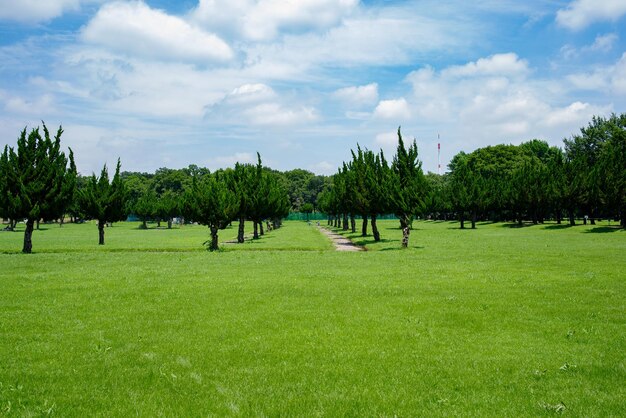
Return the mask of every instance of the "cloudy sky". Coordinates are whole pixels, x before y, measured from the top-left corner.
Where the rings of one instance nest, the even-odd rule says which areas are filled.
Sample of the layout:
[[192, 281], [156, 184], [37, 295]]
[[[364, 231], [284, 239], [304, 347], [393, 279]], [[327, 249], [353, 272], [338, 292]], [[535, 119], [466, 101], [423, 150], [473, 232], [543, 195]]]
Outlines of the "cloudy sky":
[[85, 175], [100, 169], [103, 163], [113, 164], [119, 155], [124, 170], [151, 172], [160, 167], [181, 168], [193, 163], [213, 169], [251, 161], [258, 150], [266, 165], [282, 170], [304, 168], [320, 174], [332, 174], [357, 144], [392, 154], [399, 125], [405, 137], [416, 138], [425, 170], [437, 172], [437, 136], [442, 144], [441, 160], [443, 168], [454, 154], [490, 144], [517, 143], [537, 137], [557, 146], [589, 122], [591, 116], [626, 112], [626, 0], [178, 0], [111, 1], [99, 0], [0, 0], [0, 145], [13, 144], [24, 126], [36, 127], [43, 119], [49, 127], [64, 126], [63, 144], [74, 149], [79, 170]]

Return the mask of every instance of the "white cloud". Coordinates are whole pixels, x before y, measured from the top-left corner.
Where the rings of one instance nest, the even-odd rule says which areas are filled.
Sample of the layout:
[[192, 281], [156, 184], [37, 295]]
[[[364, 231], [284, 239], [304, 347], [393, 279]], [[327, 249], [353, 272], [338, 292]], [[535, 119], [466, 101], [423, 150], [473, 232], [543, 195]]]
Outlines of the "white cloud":
[[411, 114], [408, 103], [405, 98], [400, 98], [401, 99], [382, 100], [379, 102], [374, 112], [374, 116], [378, 118], [385, 119], [391, 119], [402, 120], [410, 118]]
[[247, 119], [251, 123], [255, 125], [270, 126], [283, 126], [309, 123], [318, 119], [317, 111], [311, 107], [302, 106], [298, 108], [286, 108], [277, 103], [265, 103], [249, 108], [245, 109], [241, 112]]
[[386, 132], [377, 134], [375, 138], [375, 143], [384, 148], [388, 148], [396, 146], [398, 142], [398, 136], [397, 131], [392, 131], [390, 132]]
[[599, 67], [590, 72], [570, 74], [566, 79], [577, 89], [594, 91], [595, 90], [603, 90], [608, 93], [626, 94], [626, 53], [624, 53], [618, 62], [613, 65]]
[[53, 19], [60, 16], [67, 11], [75, 11], [79, 9], [81, 1], [77, 0], [0, 0], [0, 20], [12, 20], [25, 23], [36, 23]]
[[610, 33], [605, 35], [598, 35], [595, 39], [594, 43], [586, 48], [592, 51], [596, 51], [607, 52], [611, 50], [616, 42], [618, 41], [619, 37], [614, 33]]
[[371, 83], [371, 84], [360, 86], [353, 86], [344, 88], [337, 90], [333, 93], [333, 97], [355, 107], [358, 107], [375, 103], [378, 99], [378, 83]]
[[113, 2], [103, 6], [96, 15], [82, 30], [81, 37], [83, 41], [101, 46], [111, 51], [135, 57], [164, 60], [188, 60], [194, 62], [223, 62], [232, 59], [234, 54], [231, 48], [221, 39], [215, 35], [192, 26], [182, 19], [167, 14], [163, 11], [152, 9], [142, 2]]
[[276, 95], [275, 91], [270, 87], [262, 83], [257, 83], [253, 84], [244, 84], [232, 90], [232, 92], [227, 95], [224, 101], [230, 104], [247, 104], [260, 102], [274, 99]]
[[349, 15], [358, 5], [358, 0], [232, 0], [227, 1], [213, 0], [200, 0], [198, 7], [190, 14], [194, 20], [209, 28], [232, 33], [234, 28], [239, 35], [251, 40], [260, 41], [267, 41], [276, 38], [280, 32], [305, 32], [311, 30], [322, 30], [335, 26], [340, 23], [343, 17]]
[[[287, 35], [273, 43], [258, 43], [244, 46], [249, 70], [258, 76], [269, 77], [282, 80], [293, 79], [308, 81], [319, 71], [324, 68], [371, 66], [407, 64], [415, 60], [426, 59], [431, 55], [442, 49], [454, 49], [468, 47], [472, 40], [480, 36], [480, 32], [469, 28], [466, 21], [450, 19], [440, 20], [417, 15], [410, 6], [404, 8], [384, 8], [365, 14], [357, 14], [343, 20], [341, 24], [326, 31]], [[463, 32], [465, 36], [459, 37], [458, 32]]]
[[528, 64], [526, 60], [522, 60], [514, 53], [506, 53], [504, 54], [496, 54], [485, 58], [481, 58], [475, 62], [471, 62], [461, 66], [453, 66], [444, 70], [446, 76], [458, 77], [477, 76], [487, 76], [502, 75], [506, 76], [525, 75], [529, 72]]
[[218, 156], [206, 160], [207, 166], [213, 170], [223, 168], [233, 167], [237, 162], [242, 164], [249, 163], [256, 163], [256, 155], [248, 152], [237, 152], [232, 155], [224, 156]]
[[579, 49], [570, 44], [567, 44], [560, 48], [560, 53], [564, 60], [578, 59], [582, 54], [599, 53], [597, 52], [604, 53], [611, 51], [615, 44], [619, 40], [619, 36], [614, 33], [608, 33], [608, 34], [596, 36], [592, 44], [584, 46]]
[[594, 113], [598, 109], [592, 109], [592, 106], [588, 103], [584, 103], [577, 101], [566, 107], [552, 110], [544, 121], [546, 125], [550, 126], [567, 125], [582, 119], [591, 119]]
[[27, 99], [17, 96], [3, 98], [1, 93], [0, 95], [0, 101], [4, 101], [4, 107], [5, 111], [21, 115], [29, 115], [39, 117], [45, 117], [51, 114], [57, 113], [56, 111], [56, 106], [54, 103], [53, 96], [49, 94], [44, 94], [34, 99]]
[[[465, 149], [470, 150], [486, 143], [518, 142], [535, 137], [550, 140], [555, 144], [562, 138], [585, 124], [594, 115], [604, 115], [611, 111], [611, 106], [600, 106], [581, 100], [564, 100], [568, 93], [566, 86], [558, 81], [543, 81], [529, 78], [532, 71], [526, 62], [513, 54], [505, 54], [507, 58], [494, 67], [485, 64], [495, 61], [489, 57], [466, 65], [450, 67], [438, 71], [428, 66], [408, 74], [407, 80], [413, 87], [413, 97], [408, 98], [412, 114], [423, 121], [446, 127], [448, 137], [466, 143]], [[605, 76], [600, 82], [607, 83]]]
[[328, 161], [323, 161], [319, 162], [308, 167], [313, 172], [317, 174], [326, 175], [330, 175], [334, 174], [337, 170], [337, 165], [329, 163]]
[[261, 83], [245, 84], [237, 87], [214, 104], [208, 107], [205, 115], [205, 119], [218, 121], [229, 124], [240, 125], [272, 126], [277, 127], [309, 123], [318, 119], [318, 114], [316, 108], [297, 104], [279, 96], [271, 87]]
[[558, 24], [572, 30], [581, 30], [595, 22], [604, 21], [615, 21], [622, 17], [626, 12], [626, 2], [623, 0], [574, 0], [564, 9], [560, 9], [557, 13], [556, 20]]

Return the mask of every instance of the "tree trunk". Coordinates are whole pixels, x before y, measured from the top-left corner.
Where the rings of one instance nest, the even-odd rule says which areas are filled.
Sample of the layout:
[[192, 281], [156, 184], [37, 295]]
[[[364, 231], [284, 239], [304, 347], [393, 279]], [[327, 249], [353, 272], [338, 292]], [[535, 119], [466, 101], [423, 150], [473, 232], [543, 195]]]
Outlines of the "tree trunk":
[[557, 209], [556, 212], [556, 220], [558, 225], [562, 224], [561, 213], [560, 209]]
[[472, 210], [471, 221], [471, 229], [476, 229], [476, 222], [477, 214], [476, 210]]
[[269, 233], [272, 229], [272, 227], [270, 221], [268, 221], [270, 220], [266, 221], [266, 228]]
[[[464, 212], [462, 210], [459, 215], [460, 225], [460, 229], [465, 229], [464, 221], [465, 222], [464, 216]], [[401, 223], [401, 229], [402, 227], [402, 221]]]
[[211, 251], [215, 251], [219, 249], [218, 242], [218, 230], [220, 230], [216, 227], [212, 226], [210, 227], [211, 235], [211, 243], [209, 249]]
[[105, 230], [104, 232], [105, 222], [103, 221], [98, 221], [99, 243], [98, 241], [99, 246], [100, 245], [104, 245], [105, 241], [104, 240]]
[[148, 221], [144, 220], [143, 219], [141, 229], [147, 229], [147, 222]]
[[374, 238], [375, 242], [379, 242], [380, 240], [380, 234], [377, 227], [377, 223], [376, 215], [372, 214], [374, 215], [369, 216], [371, 217], [371, 225], [372, 231]]
[[354, 214], [352, 214], [350, 215], [351, 229], [352, 233], [356, 233], [356, 220]]
[[342, 219], [343, 223], [342, 228], [345, 232], [346, 231], [348, 230], [348, 214], [346, 213], [344, 213]]
[[37, 219], [36, 222], [36, 229], [39, 230], [40, 230], [40, 219]]
[[159, 217], [157, 220], [157, 228], [160, 228], [161, 224], [161, 220]]
[[569, 222], [571, 226], [575, 226], [576, 225], [575, 220], [574, 213], [573, 209], [569, 209], [568, 212]]
[[64, 216], [61, 216], [60, 221], [60, 227], [63, 227], [64, 223]]
[[238, 230], [238, 235], [237, 239], [238, 243], [243, 243], [244, 241], [244, 234], [245, 222], [245, 218], [240, 216]]
[[264, 234], [264, 230], [263, 223], [261, 220], [259, 223], [259, 230], [260, 230], [259, 232], [262, 237]]
[[362, 234], [361, 236], [365, 237], [367, 236], [367, 232], [368, 220], [367, 215], [363, 215], [362, 218]]
[[259, 239], [258, 228], [258, 222], [254, 221], [253, 222], [253, 239]]
[[595, 209], [591, 209], [589, 218], [591, 226], [592, 225], [596, 225], [595, 218], [596, 214], [596, 210]]
[[410, 228], [407, 220], [401, 218], [400, 221], [401, 226], [403, 235], [401, 246], [402, 248], [406, 248], [408, 247], [410, 231]]
[[34, 225], [34, 220], [32, 219], [28, 219], [26, 223], [26, 227], [24, 235], [24, 240], [22, 252], [25, 253], [30, 254], [32, 251], [32, 236]]
[[167, 223], [167, 228], [170, 229], [172, 228], [172, 218], [168, 218]]

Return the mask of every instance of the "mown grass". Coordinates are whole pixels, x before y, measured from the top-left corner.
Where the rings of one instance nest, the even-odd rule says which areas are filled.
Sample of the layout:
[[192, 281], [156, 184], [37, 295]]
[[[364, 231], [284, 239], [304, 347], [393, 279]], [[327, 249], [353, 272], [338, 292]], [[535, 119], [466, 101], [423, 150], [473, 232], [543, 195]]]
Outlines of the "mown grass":
[[[159, 252], [160, 239], [147, 238], [164, 231], [138, 231], [127, 225], [107, 229], [107, 246], [118, 246], [116, 251], [105, 251], [92, 244], [98, 238], [94, 225], [75, 226], [76, 242], [55, 241], [52, 234], [68, 233], [52, 228], [34, 235], [35, 255], [0, 253], [0, 415], [115, 416], [224, 416], [241, 415], [338, 416], [549, 416], [560, 413], [577, 416], [625, 416], [625, 276], [626, 232], [589, 233], [594, 227], [551, 229], [547, 226], [512, 229], [501, 224], [481, 225], [474, 231], [459, 231], [453, 223], [416, 222], [409, 250], [398, 250], [400, 233], [395, 222], [381, 222], [384, 243], [363, 242], [370, 252], [335, 253], [314, 229], [302, 222], [290, 222], [255, 243], [231, 245], [218, 254], [188, 249], [208, 238], [206, 228], [172, 230], [180, 241]], [[0, 248], [6, 252], [13, 249], [13, 234], [1, 233]], [[283, 245], [298, 236], [299, 251], [289, 251]], [[155, 251], [121, 251], [132, 243]], [[83, 227], [88, 228], [90, 239], [79, 245]], [[268, 251], [246, 251], [258, 247]]]
[[[111, 227], [105, 228], [105, 246], [99, 246], [97, 224], [93, 221], [82, 224], [65, 224], [61, 227], [57, 224], [41, 224], [40, 229], [33, 232], [33, 251], [37, 253], [62, 252], [90, 252], [151, 251], [170, 252], [203, 251], [207, 249], [203, 244], [211, 239], [207, 226], [197, 225], [182, 225], [167, 229], [164, 222], [162, 227], [157, 227], [157, 223], [148, 223], [148, 229], [140, 229], [141, 222], [126, 222], [116, 223]], [[318, 234], [315, 230], [304, 223], [295, 223], [299, 228], [284, 228], [268, 232], [258, 240], [252, 240], [252, 222], [246, 222], [245, 234], [246, 238], [244, 245], [236, 245], [237, 223], [219, 232], [219, 243], [223, 250], [323, 250], [332, 248], [328, 240]], [[0, 253], [16, 253], [22, 250], [24, 224], [19, 224], [14, 232], [0, 231]]]

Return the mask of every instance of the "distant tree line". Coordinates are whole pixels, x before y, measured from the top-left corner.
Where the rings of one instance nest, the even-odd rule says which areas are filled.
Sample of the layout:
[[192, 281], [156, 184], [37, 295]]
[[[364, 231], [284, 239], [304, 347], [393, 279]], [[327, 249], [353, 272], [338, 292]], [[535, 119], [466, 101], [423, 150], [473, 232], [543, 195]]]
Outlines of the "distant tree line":
[[458, 218], [463, 229], [467, 220], [474, 229], [478, 220], [515, 221], [521, 226], [524, 222], [543, 223], [545, 219], [552, 219], [561, 224], [564, 219], [571, 225], [575, 225], [578, 218], [595, 225], [595, 219], [618, 219], [622, 226], [626, 228], [626, 114], [604, 118], [596, 117], [576, 135], [564, 141], [564, 149], [549, 146], [547, 142], [535, 139], [518, 145], [499, 145], [480, 148], [468, 154], [461, 152], [451, 160], [448, 173], [441, 176], [429, 173], [426, 177], [428, 191], [423, 214], [436, 219]]

